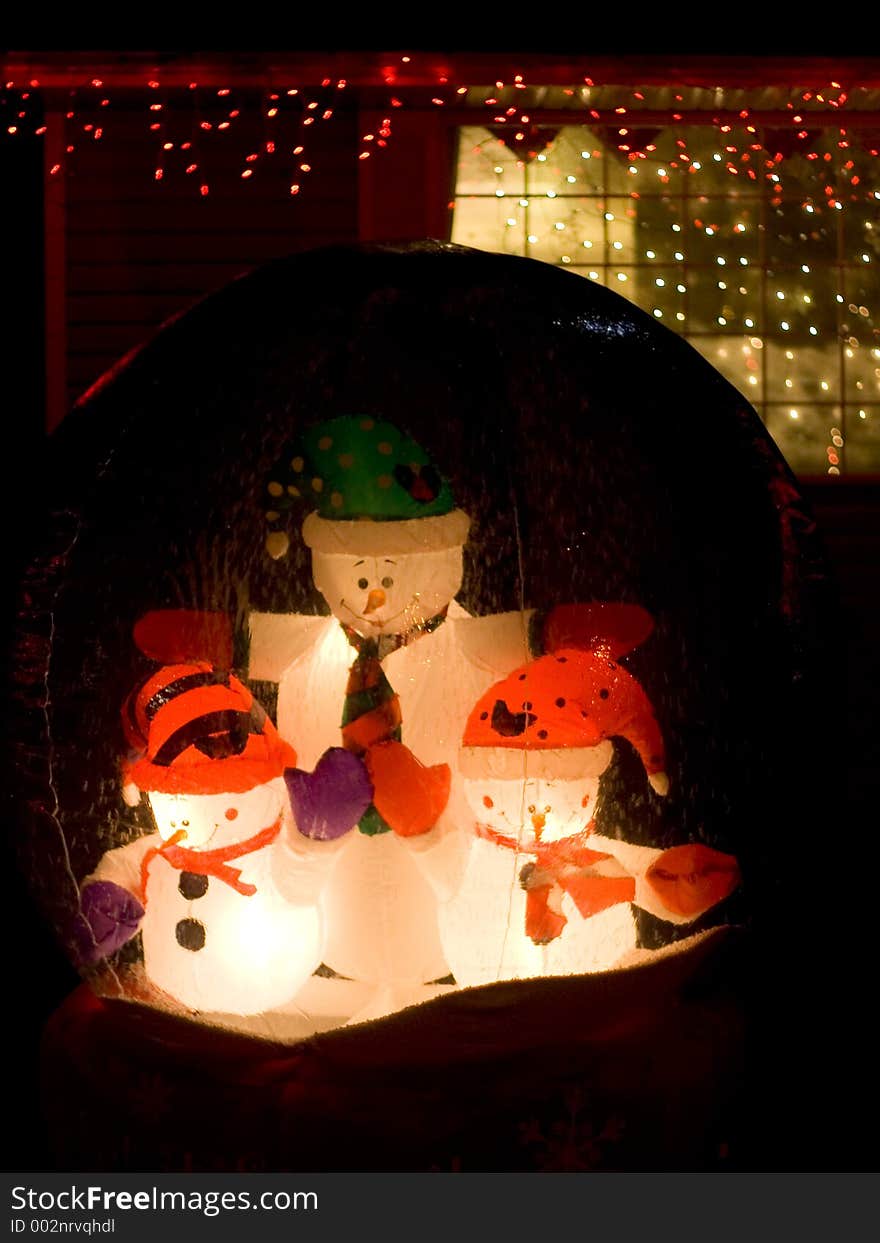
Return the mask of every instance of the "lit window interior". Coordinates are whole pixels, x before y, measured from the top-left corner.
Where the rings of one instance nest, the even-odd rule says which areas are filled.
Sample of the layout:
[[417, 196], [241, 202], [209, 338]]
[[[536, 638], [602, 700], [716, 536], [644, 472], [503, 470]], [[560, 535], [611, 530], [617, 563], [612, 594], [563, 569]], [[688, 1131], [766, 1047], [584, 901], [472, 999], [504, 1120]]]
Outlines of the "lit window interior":
[[614, 289], [687, 338], [756, 408], [793, 469], [806, 476], [880, 472], [880, 163], [870, 148], [877, 134], [851, 125], [847, 129], [798, 127], [789, 119], [780, 125], [647, 123], [596, 124], [464, 126], [459, 131], [453, 242], [544, 260]]

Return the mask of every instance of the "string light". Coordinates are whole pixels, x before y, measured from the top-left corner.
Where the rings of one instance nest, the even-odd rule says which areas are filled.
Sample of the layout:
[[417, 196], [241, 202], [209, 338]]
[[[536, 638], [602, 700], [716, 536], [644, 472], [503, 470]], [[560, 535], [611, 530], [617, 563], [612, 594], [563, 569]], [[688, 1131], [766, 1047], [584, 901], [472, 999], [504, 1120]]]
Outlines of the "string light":
[[[711, 349], [711, 332], [746, 333], [764, 325], [769, 342], [791, 339], [796, 357], [791, 374], [775, 379], [772, 350], [760, 364], [761, 341], [724, 359], [726, 374], [743, 387], [761, 390], [761, 408], [773, 431], [779, 391], [797, 391], [797, 406], [801, 435], [816, 425], [809, 401], [831, 402], [839, 384], [843, 417], [870, 424], [870, 406], [854, 407], [845, 393], [880, 402], [880, 369], [866, 367], [869, 347], [880, 361], [880, 328], [872, 317], [880, 239], [867, 207], [880, 201], [878, 146], [870, 131], [858, 127], [861, 91], [828, 82], [790, 91], [778, 121], [769, 119], [764, 100], [760, 120], [741, 104], [719, 117], [725, 92], [692, 90], [690, 108], [708, 107], [703, 125], [668, 107], [667, 87], [628, 89], [625, 104], [612, 101], [587, 73], [563, 92], [584, 110], [538, 153], [526, 150], [542, 117], [521, 73], [484, 89], [459, 81], [407, 54], [382, 68], [380, 80], [390, 89], [381, 123], [361, 136], [356, 159], [369, 162], [391, 140], [393, 111], [417, 105], [404, 83], [429, 81], [433, 107], [461, 106], [465, 95], [507, 139], [486, 138], [485, 152], [501, 182], [491, 193], [500, 203], [499, 230], [518, 228], [511, 207], [554, 202], [559, 213], [546, 220], [535, 212], [525, 243], [536, 256], [622, 287], [658, 319], [670, 318], [702, 348]], [[253, 103], [234, 96], [231, 83], [203, 89], [196, 79], [173, 91], [164, 86], [165, 69], [143, 78], [143, 103], [157, 158], [149, 170], [159, 194], [184, 182], [207, 199], [211, 185], [202, 170], [222, 159], [244, 187], [266, 160], [293, 152], [286, 192], [293, 197], [321, 171], [308, 137], [314, 124], [331, 123], [347, 78], [326, 74], [318, 85], [277, 83]], [[83, 73], [84, 86], [71, 90], [61, 113], [43, 117], [39, 77], [6, 82], [0, 141], [53, 138], [62, 153], [47, 169], [52, 178], [70, 169], [85, 135], [101, 145], [115, 94], [112, 73]], [[232, 130], [251, 112], [269, 129], [262, 140], [236, 150]], [[586, 229], [568, 210], [575, 195], [582, 205], [602, 204], [595, 225]], [[706, 265], [739, 272], [744, 283], [705, 280]], [[770, 297], [785, 319], [770, 315], [760, 272], [770, 272]], [[635, 249], [636, 227], [651, 244], [640, 263]], [[828, 108], [847, 115], [846, 125], [828, 125]], [[540, 192], [528, 174], [531, 161], [543, 171]], [[839, 380], [821, 362], [840, 354]], [[638, 128], [641, 108], [652, 113], [650, 131]], [[570, 227], [577, 230], [578, 251], [563, 241]], [[647, 262], [669, 265], [646, 281]], [[829, 442], [841, 471], [844, 446]], [[126, 100], [137, 100], [138, 89], [126, 85]], [[761, 250], [756, 235], [762, 193]], [[697, 202], [700, 218], [681, 214]], [[184, 105], [189, 134], [179, 132]], [[811, 122], [810, 112], [825, 108], [826, 116]], [[202, 118], [196, 101], [210, 96]], [[454, 223], [465, 208], [458, 199]], [[594, 261], [586, 272], [584, 250]]]

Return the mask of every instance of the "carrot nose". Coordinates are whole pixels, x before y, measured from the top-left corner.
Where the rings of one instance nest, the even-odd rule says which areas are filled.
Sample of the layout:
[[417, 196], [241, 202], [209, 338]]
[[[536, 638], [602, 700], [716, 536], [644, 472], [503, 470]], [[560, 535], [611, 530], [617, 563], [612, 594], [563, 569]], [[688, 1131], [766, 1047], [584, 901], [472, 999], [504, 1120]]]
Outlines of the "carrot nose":
[[536, 834], [540, 833], [545, 824], [546, 818], [543, 813], [535, 813], [531, 817], [533, 828]]
[[364, 611], [365, 614], [369, 614], [384, 606], [386, 599], [385, 592], [379, 588], [370, 590]]

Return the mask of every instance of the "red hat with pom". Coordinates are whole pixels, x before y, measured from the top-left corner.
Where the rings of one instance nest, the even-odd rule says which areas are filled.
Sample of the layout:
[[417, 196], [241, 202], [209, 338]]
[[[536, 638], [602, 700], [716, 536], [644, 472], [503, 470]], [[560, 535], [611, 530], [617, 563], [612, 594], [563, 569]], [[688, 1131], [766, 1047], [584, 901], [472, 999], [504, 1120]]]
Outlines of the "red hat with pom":
[[[540, 753], [589, 749], [616, 735], [627, 739], [638, 752], [653, 787], [660, 793], [667, 793], [664, 744], [650, 701], [638, 681], [608, 654], [621, 654], [646, 636], [641, 634], [634, 640], [597, 633], [593, 641], [597, 650], [563, 647], [523, 665], [488, 690], [476, 704], [467, 721], [462, 744], [462, 770], [465, 775], [484, 775], [488, 763], [501, 774], [515, 776], [517, 765], [504, 758], [524, 751]], [[558, 776], [577, 776], [582, 762], [588, 767], [587, 756], [573, 763], [562, 755], [555, 765], [549, 756], [540, 755], [540, 768]]]
[[[142, 791], [184, 794], [240, 793], [280, 776], [286, 768], [296, 766], [296, 752], [280, 738], [273, 724], [247, 687], [227, 670], [233, 652], [228, 618], [221, 614], [201, 614], [171, 610], [147, 614], [135, 628], [135, 643], [148, 655], [169, 661], [129, 696], [122, 710], [123, 727], [132, 752], [123, 764], [123, 780]], [[196, 660], [195, 653], [213, 658]]]

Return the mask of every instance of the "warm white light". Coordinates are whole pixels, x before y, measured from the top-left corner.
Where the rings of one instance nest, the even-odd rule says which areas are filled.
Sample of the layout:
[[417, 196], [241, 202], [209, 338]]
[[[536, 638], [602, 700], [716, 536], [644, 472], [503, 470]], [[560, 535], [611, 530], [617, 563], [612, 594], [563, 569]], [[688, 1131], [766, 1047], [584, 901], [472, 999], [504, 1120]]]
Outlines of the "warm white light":
[[[258, 1015], [290, 1004], [321, 961], [322, 940], [316, 890], [303, 883], [287, 845], [294, 831], [281, 777], [240, 794], [150, 794], [148, 798], [157, 830], [104, 855], [96, 871], [84, 881], [110, 881], [141, 894], [142, 868], [146, 867], [145, 915], [141, 925], [145, 975], [154, 984], [190, 1010], [231, 1015]], [[182, 871], [157, 852], [168, 839], [184, 834], [175, 844], [193, 851], [194, 857], [243, 842], [270, 827], [283, 816], [281, 832], [269, 845], [233, 860], [241, 881], [256, 890], [245, 895], [214, 874], [200, 875], [197, 862], [187, 870], [205, 885], [198, 897], [187, 897], [181, 886]]]

